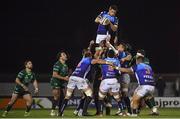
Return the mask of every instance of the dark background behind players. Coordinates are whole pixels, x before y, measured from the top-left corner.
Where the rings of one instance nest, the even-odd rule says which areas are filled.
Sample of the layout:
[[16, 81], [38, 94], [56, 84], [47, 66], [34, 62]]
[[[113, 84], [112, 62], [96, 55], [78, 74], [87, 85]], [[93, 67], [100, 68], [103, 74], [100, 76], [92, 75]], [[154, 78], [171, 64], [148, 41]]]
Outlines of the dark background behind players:
[[40, 0], [38, 1], [34, 0], [30, 1], [22, 0], [15, 1], [11, 0], [5, 0], [7, 1], [2, 1], [0, 9], [1, 17], [0, 21], [1, 25], [1, 33], [0, 37], [1, 41], [0, 46], [0, 52], [1, 56], [0, 65], [0, 73], [15, 73], [22, 67], [18, 67], [28, 56], [33, 60], [34, 64], [37, 68], [37, 72], [50, 73], [56, 54], [59, 50], [64, 48], [71, 53], [71, 62], [73, 66], [79, 61], [82, 49], [88, 46], [89, 41], [95, 38], [97, 25], [94, 22], [95, 17], [102, 11], [107, 10], [110, 4], [117, 4], [119, 7], [119, 26], [120, 30], [119, 34], [120, 38], [130, 43], [135, 50], [141, 48], [146, 50], [155, 71], [159, 73], [179, 73], [180, 55], [179, 39], [180, 25], [180, 18], [179, 16], [180, 12], [179, 3], [175, 3], [174, 1], [162, 1], [164, 0], [157, 1], [153, 0], [149, 1], [141, 0], [137, 1], [117, 0], [81, 0], [77, 1], [59, 0], [54, 1], [48, 0]]

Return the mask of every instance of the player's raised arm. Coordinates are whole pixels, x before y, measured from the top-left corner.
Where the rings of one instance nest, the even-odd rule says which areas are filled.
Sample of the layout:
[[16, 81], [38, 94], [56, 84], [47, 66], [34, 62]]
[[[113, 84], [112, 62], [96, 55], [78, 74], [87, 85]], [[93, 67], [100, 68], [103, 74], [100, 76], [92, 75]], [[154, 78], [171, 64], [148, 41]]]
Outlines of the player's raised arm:
[[134, 73], [132, 69], [130, 68], [125, 68], [115, 67], [115, 69], [121, 71], [119, 72], [130, 73]]
[[95, 23], [100, 23], [102, 18], [102, 16], [101, 16], [103, 12], [100, 12], [102, 13], [98, 15], [95, 20]]
[[110, 48], [114, 51], [116, 55], [118, 54], [118, 50], [112, 45], [111, 45], [109, 41], [106, 41], [106, 46]]
[[94, 43], [95, 43], [94, 40], [91, 40], [88, 47], [88, 50], [91, 50]]
[[133, 56], [129, 53], [127, 56], [121, 59], [121, 62], [130, 61], [131, 61], [132, 57]]
[[113, 63], [100, 59], [93, 59], [91, 62], [91, 64], [102, 64], [113, 65]]

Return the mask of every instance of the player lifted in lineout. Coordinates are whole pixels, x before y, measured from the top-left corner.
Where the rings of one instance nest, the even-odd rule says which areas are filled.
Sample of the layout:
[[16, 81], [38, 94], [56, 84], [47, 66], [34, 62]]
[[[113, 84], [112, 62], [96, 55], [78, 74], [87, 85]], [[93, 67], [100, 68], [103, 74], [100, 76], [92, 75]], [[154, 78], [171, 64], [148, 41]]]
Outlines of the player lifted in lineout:
[[96, 40], [96, 44], [98, 44], [102, 41], [106, 40], [110, 41], [111, 37], [111, 35], [115, 34], [118, 28], [118, 18], [116, 16], [117, 11], [118, 13], [118, 9], [116, 5], [112, 5], [109, 7], [109, 11], [108, 12], [104, 11], [99, 14], [95, 20], [95, 22], [99, 24], [98, 26]]
[[15, 81], [16, 83], [11, 99], [7, 106], [5, 111], [4, 112], [2, 116], [5, 117], [6, 117], [6, 116], [13, 106], [18, 98], [22, 96], [23, 98], [26, 102], [26, 107], [27, 105], [26, 110], [24, 116], [26, 117], [30, 115], [30, 113], [32, 102], [33, 101], [32, 98], [31, 93], [29, 91], [28, 87], [29, 83], [33, 82], [33, 85], [35, 89], [34, 93], [37, 94], [39, 90], [38, 89], [38, 85], [35, 74], [36, 73], [32, 72], [33, 65], [31, 61], [30, 60], [26, 60], [24, 64], [25, 68], [26, 69], [24, 69], [18, 73], [18, 74]]

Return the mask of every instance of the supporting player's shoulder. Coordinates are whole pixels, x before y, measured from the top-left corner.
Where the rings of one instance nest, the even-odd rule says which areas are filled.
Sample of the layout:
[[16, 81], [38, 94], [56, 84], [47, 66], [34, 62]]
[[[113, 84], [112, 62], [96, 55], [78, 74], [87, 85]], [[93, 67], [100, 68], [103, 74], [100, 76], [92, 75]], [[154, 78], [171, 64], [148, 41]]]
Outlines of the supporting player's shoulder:
[[84, 57], [84, 62], [87, 63], [91, 64], [91, 63], [93, 59], [90, 57], [86, 57], [85, 59]]

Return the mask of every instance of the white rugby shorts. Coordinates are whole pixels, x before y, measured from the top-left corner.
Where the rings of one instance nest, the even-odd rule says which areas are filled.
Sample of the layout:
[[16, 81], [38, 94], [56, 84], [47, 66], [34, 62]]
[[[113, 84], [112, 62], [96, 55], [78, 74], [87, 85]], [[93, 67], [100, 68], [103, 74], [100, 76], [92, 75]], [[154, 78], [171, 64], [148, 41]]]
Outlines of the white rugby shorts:
[[102, 80], [99, 88], [101, 92], [105, 93], [109, 92], [109, 89], [112, 93], [116, 93], [119, 92], [120, 88], [120, 83], [117, 82], [119, 81], [115, 78], [112, 78], [108, 79], [104, 79]]
[[89, 85], [88, 86], [87, 79], [82, 78], [80, 77], [74, 76], [70, 76], [68, 83], [67, 88], [74, 89], [77, 87], [79, 89], [83, 89], [81, 90], [86, 89], [87, 89]]

